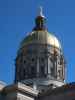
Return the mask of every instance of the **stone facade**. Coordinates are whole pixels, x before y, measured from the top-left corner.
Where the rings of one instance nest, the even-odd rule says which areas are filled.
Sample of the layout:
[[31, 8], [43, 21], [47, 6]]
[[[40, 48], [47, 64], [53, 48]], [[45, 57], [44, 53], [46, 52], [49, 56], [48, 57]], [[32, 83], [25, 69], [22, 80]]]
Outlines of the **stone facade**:
[[27, 85], [37, 89], [40, 91], [46, 91], [49, 86], [53, 88], [61, 86], [64, 84], [65, 76], [65, 61], [62, 49], [62, 47], [59, 40], [57, 38], [53, 33], [49, 33], [46, 28], [45, 26], [44, 28], [45, 24], [45, 20], [46, 18], [40, 14], [40, 15], [37, 16], [35, 20], [35, 25], [36, 23], [35, 27], [30, 34], [23, 39], [20, 45], [20, 47], [17, 54], [15, 62], [15, 83], [20, 82], [22, 82]]

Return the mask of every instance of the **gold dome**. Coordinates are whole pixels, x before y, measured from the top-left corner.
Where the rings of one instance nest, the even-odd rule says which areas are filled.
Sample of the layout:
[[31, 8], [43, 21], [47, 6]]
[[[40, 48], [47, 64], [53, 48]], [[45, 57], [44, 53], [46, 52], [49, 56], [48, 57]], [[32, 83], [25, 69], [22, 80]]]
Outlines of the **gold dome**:
[[43, 44], [47, 44], [55, 47], [61, 49], [61, 46], [59, 41], [55, 35], [46, 31], [42, 30], [43, 31], [35, 31], [31, 32], [28, 36], [27, 35], [21, 43], [21, 48], [25, 46], [25, 45], [32, 44], [37, 44], [35, 43]]
[[35, 27], [34, 27], [32, 32], [26, 37], [24, 39], [21, 44], [21, 48], [26, 45], [30, 44], [34, 44], [38, 43], [41, 44], [45, 44], [56, 47], [57, 48], [61, 49], [61, 46], [59, 41], [54, 34], [48, 32], [45, 24], [46, 20], [45, 16], [43, 15], [42, 8], [40, 8], [39, 11], [39, 15], [36, 17], [35, 22]]

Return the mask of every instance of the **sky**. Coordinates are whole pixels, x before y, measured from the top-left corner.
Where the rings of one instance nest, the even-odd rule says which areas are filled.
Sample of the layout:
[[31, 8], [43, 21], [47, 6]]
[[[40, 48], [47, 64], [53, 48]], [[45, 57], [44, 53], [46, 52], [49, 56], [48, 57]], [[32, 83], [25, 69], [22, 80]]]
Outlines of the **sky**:
[[49, 32], [53, 32], [55, 36], [57, 36], [61, 43], [66, 62], [66, 70], [67, 68], [66, 75], [66, 82], [75, 82], [75, 0], [0, 0], [0, 80], [5, 82], [8, 84], [12, 84], [14, 80], [15, 74], [15, 60], [17, 53], [18, 50], [20, 46], [20, 43], [23, 39], [28, 33], [28, 32], [32, 32], [32, 30], [35, 24], [34, 25], [34, 20], [37, 15], [38, 10], [39, 6], [42, 6], [43, 8], [43, 12], [47, 19], [47, 24], [48, 30]]

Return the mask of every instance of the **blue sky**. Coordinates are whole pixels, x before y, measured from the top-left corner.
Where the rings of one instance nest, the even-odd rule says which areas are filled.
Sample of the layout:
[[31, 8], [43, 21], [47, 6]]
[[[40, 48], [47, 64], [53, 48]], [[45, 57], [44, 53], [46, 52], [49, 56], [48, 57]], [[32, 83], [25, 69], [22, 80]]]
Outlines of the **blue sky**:
[[48, 31], [50, 32], [54, 32], [54, 34], [58, 37], [61, 42], [62, 46], [66, 61], [66, 66], [67, 70], [66, 77], [66, 82], [74, 82], [75, 80], [75, 0], [0, 0], [0, 79], [8, 84], [14, 83], [13, 82], [14, 78], [15, 62], [16, 55], [18, 48], [19, 50], [19, 45], [21, 41], [26, 35], [29, 32], [31, 32], [34, 26], [34, 20], [37, 14], [37, 10], [40, 5], [42, 5], [43, 6], [44, 14], [47, 18], [47, 23]]

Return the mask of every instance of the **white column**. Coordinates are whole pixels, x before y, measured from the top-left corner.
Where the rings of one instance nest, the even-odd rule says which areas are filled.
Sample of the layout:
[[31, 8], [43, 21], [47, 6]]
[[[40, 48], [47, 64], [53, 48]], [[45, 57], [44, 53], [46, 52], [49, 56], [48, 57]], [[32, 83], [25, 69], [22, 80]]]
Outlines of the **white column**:
[[48, 74], [52, 73], [51, 72], [50, 67], [51, 67], [51, 63], [49, 57], [48, 59]]
[[48, 56], [48, 78], [52, 77], [51, 76], [51, 62]]

